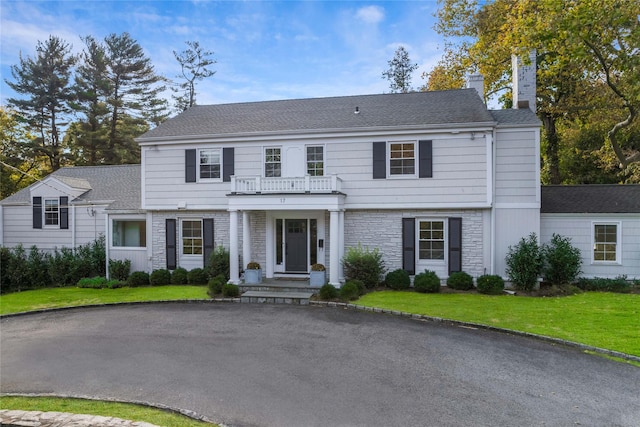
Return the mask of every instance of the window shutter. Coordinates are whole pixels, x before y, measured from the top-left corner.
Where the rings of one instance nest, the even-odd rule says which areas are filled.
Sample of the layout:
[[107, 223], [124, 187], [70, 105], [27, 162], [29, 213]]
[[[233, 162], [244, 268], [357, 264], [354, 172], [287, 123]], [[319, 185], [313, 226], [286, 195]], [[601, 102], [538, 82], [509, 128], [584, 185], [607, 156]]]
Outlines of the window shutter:
[[68, 204], [68, 197], [66, 196], [62, 196], [59, 198], [60, 216], [60, 229], [68, 229], [69, 227], [68, 216], [69, 211]]
[[203, 221], [203, 255], [204, 259], [203, 265], [206, 269], [209, 263], [210, 256], [214, 249], [214, 220], [211, 218], [204, 218]]
[[423, 140], [419, 142], [419, 178], [431, 178], [433, 175], [432, 160], [433, 162], [432, 153], [432, 140]]
[[402, 231], [403, 265], [404, 270], [411, 275], [415, 274], [415, 234], [415, 218], [402, 218]]
[[386, 142], [373, 142], [373, 179], [386, 179]]
[[33, 214], [32, 223], [34, 229], [42, 229], [42, 197], [33, 197]]
[[449, 218], [449, 228], [448, 232], [449, 236], [449, 274], [462, 271], [462, 218]]
[[175, 270], [177, 266], [177, 258], [176, 235], [176, 219], [166, 219], [166, 253], [167, 269], [171, 270]]
[[196, 182], [196, 171], [197, 167], [196, 162], [196, 149], [186, 149], [185, 152], [185, 182]]
[[234, 148], [223, 148], [223, 182], [231, 182], [231, 176], [235, 174], [234, 169]]

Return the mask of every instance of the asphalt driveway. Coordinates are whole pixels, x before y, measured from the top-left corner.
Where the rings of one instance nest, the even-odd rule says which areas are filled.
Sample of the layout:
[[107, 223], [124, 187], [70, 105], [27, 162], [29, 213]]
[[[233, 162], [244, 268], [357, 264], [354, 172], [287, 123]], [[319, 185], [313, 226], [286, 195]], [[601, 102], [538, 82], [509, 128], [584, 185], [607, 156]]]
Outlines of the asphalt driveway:
[[7, 318], [0, 320], [0, 388], [1, 392], [50, 393], [151, 402], [186, 409], [223, 423], [240, 426], [520, 426], [543, 425], [640, 426], [640, 368], [532, 339], [386, 315], [338, 308], [226, 304], [188, 304], [174, 303], [79, 309]]

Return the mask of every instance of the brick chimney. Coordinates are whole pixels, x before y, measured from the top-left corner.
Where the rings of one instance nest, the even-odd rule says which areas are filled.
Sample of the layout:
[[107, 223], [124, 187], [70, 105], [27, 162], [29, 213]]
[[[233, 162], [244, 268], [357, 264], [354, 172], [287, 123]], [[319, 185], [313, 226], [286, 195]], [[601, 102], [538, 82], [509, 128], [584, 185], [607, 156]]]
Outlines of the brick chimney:
[[467, 88], [471, 88], [476, 90], [478, 94], [484, 103], [484, 78], [482, 74], [472, 74], [467, 76]]
[[529, 58], [529, 64], [525, 65], [521, 59], [516, 55], [512, 55], [512, 68], [513, 82], [512, 86], [513, 104], [513, 109], [530, 108], [535, 114], [536, 110], [536, 49], [530, 51]]

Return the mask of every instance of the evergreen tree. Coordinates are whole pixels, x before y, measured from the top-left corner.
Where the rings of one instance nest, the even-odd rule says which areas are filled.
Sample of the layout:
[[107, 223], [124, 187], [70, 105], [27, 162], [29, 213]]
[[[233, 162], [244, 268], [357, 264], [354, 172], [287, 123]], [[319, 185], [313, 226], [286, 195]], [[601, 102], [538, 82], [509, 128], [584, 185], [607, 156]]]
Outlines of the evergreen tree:
[[34, 159], [43, 154], [48, 159], [49, 169], [54, 171], [60, 168], [64, 162], [65, 155], [61, 130], [71, 110], [69, 105], [74, 96], [70, 83], [73, 69], [76, 59], [71, 53], [70, 45], [56, 36], [50, 36], [46, 42], [37, 41], [35, 58], [21, 56], [19, 65], [11, 65], [11, 71], [14, 81], [5, 80], [10, 87], [25, 98], [8, 98], [9, 105], [18, 110], [26, 120], [32, 130], [37, 136], [32, 140], [31, 149], [31, 154]]
[[186, 41], [188, 48], [178, 54], [174, 49], [173, 53], [181, 68], [181, 75], [177, 76], [184, 81], [179, 84], [179, 89], [175, 91], [181, 90], [183, 94], [179, 96], [174, 96], [176, 103], [176, 108], [180, 111], [186, 110], [196, 104], [196, 98], [195, 83], [215, 74], [215, 71], [208, 69], [207, 67], [216, 63], [216, 61], [209, 57], [214, 53], [203, 49], [197, 41]]
[[418, 68], [417, 64], [411, 62], [408, 53], [404, 47], [400, 46], [395, 52], [393, 59], [388, 61], [389, 69], [382, 73], [382, 77], [390, 81], [390, 88], [392, 93], [407, 93], [411, 91], [411, 73]]

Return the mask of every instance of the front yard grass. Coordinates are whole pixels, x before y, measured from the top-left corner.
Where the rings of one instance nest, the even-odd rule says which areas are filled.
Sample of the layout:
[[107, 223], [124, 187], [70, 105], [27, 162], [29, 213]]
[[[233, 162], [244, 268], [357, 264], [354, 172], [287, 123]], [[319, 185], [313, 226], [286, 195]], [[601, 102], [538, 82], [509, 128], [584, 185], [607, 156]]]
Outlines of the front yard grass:
[[199, 286], [177, 285], [175, 286], [141, 287], [137, 288], [99, 289], [69, 287], [32, 290], [12, 293], [0, 296], [0, 315], [44, 309], [124, 302], [137, 302], [175, 300], [189, 300], [208, 299], [207, 286]]
[[445, 294], [422, 294], [404, 291], [382, 291], [367, 294], [360, 298], [355, 304], [486, 325], [558, 338], [633, 355], [640, 356], [640, 294], [620, 294], [600, 292], [587, 292], [570, 296], [558, 297], [533, 297], [504, 295], [494, 296], [461, 293]]
[[134, 421], [141, 421], [161, 426], [174, 427], [192, 426], [197, 427], [211, 427], [215, 424], [198, 421], [179, 414], [145, 406], [125, 403], [83, 399], [69, 398], [44, 397], [0, 396], [0, 409], [52, 412], [61, 412], [77, 414], [87, 414], [119, 418]]

